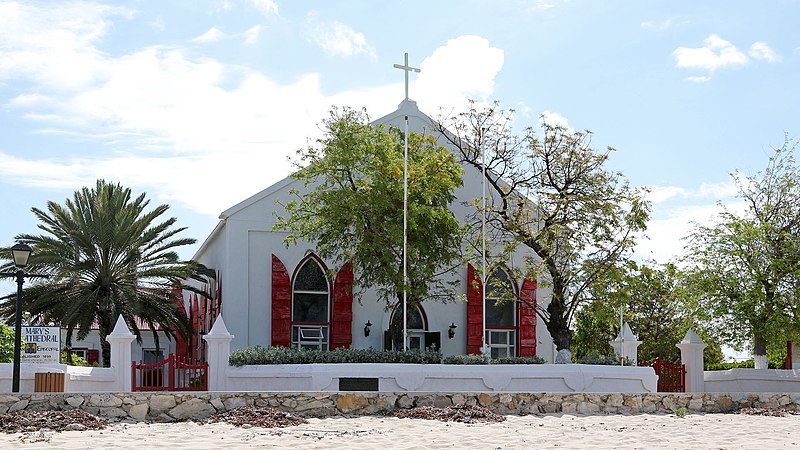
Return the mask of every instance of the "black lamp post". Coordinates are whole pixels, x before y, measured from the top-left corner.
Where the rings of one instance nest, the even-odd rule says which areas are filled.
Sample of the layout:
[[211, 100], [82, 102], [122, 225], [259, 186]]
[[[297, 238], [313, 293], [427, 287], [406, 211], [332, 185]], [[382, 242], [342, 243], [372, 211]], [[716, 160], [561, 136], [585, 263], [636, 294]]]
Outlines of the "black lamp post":
[[19, 393], [20, 377], [21, 332], [22, 320], [22, 288], [25, 277], [44, 277], [44, 275], [25, 274], [24, 268], [28, 265], [28, 261], [32, 251], [31, 247], [26, 244], [19, 243], [11, 247], [12, 257], [14, 264], [17, 268], [17, 272], [6, 272], [0, 273], [0, 275], [10, 277], [15, 277], [17, 285], [16, 307], [15, 320], [15, 341], [13, 365], [13, 369], [12, 392]]

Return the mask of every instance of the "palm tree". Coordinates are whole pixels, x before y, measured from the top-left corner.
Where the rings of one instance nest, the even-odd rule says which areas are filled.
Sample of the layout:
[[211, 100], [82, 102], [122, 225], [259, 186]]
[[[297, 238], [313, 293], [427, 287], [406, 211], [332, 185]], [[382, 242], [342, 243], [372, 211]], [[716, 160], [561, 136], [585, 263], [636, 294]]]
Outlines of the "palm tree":
[[[51, 201], [47, 203], [47, 211], [31, 208], [41, 223], [37, 227], [45, 233], [40, 235], [24, 234], [17, 236], [17, 240], [31, 245], [35, 250], [29, 262], [29, 271], [49, 275], [49, 279], [36, 283], [25, 289], [23, 309], [30, 313], [32, 323], [58, 323], [67, 330], [66, 347], [71, 347], [73, 334], [77, 332], [77, 339], [85, 339], [94, 324], [99, 330], [104, 366], [110, 363], [110, 346], [106, 338], [112, 331], [117, 317], [121, 314], [141, 344], [141, 327], [151, 330], [158, 348], [157, 328], [161, 328], [169, 339], [193, 332], [191, 322], [177, 306], [180, 299], [180, 289], [195, 290], [183, 282], [192, 279], [202, 281], [214, 273], [195, 261], [180, 261], [174, 248], [195, 243], [195, 239], [175, 237], [185, 228], [172, 228], [176, 221], [174, 217], [158, 223], [159, 217], [168, 210], [168, 205], [161, 205], [147, 211], [149, 203], [144, 193], [133, 199], [130, 188], [98, 180], [94, 189], [84, 187], [61, 205]], [[0, 314], [12, 321], [15, 313], [14, 293], [0, 299]], [[3, 268], [12, 268], [9, 261]]]

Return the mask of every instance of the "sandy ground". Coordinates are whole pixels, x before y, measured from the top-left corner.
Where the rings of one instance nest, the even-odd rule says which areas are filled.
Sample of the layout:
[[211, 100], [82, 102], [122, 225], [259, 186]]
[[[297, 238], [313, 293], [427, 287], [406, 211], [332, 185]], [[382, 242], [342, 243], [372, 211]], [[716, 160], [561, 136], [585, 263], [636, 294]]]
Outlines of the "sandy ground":
[[256, 448], [419, 449], [458, 448], [493, 449], [534, 448], [705, 448], [712, 449], [745, 448], [749, 449], [800, 448], [800, 416], [772, 417], [725, 414], [691, 414], [681, 418], [671, 415], [644, 415], [618, 415], [574, 416], [570, 415], [508, 416], [506, 421], [498, 423], [472, 424], [379, 417], [310, 419], [308, 424], [280, 429], [240, 428], [221, 423], [201, 425], [191, 422], [165, 424], [119, 423], [104, 430], [94, 431], [38, 432], [0, 435], [0, 448], [63, 448], [76, 449], [159, 448], [182, 449]]

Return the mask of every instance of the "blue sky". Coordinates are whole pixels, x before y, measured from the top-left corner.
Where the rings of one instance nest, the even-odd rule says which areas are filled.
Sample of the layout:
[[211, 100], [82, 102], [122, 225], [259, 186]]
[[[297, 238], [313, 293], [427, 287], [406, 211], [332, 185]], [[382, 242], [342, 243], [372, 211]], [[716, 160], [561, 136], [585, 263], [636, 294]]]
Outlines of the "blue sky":
[[432, 118], [444, 111], [460, 111], [468, 98], [515, 108], [520, 125], [536, 124], [540, 113], [577, 129], [592, 129], [594, 146], [617, 148], [608, 165], [623, 172], [634, 186], [649, 186], [654, 207], [648, 240], [638, 246], [637, 256], [665, 262], [679, 252], [692, 221], [709, 222], [720, 201], [737, 208], [730, 173], [735, 170], [750, 174], [764, 167], [772, 148], [783, 143], [784, 133], [800, 136], [800, 2], [579, 0], [335, 1], [222, 0], [216, 1], [45, 2], [0, 0], [0, 241], [10, 246], [16, 233], [38, 232], [30, 207], [44, 208], [47, 200], [62, 201], [101, 176], [148, 194], [154, 203], [170, 203], [170, 211], [199, 243], [182, 254], [188, 258], [216, 224], [218, 213], [288, 175], [287, 158], [319, 133], [317, 125], [332, 105], [365, 106], [374, 119], [393, 110], [403, 98], [403, 73], [391, 67], [409, 51], [411, 64], [423, 70], [412, 77], [411, 96]]

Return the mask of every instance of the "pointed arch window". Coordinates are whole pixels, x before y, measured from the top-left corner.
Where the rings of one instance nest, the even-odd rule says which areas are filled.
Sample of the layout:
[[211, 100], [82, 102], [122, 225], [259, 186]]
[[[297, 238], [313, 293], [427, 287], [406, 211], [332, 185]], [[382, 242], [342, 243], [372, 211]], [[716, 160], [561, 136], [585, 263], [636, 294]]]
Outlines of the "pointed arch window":
[[485, 309], [484, 313], [486, 318], [486, 338], [492, 358], [511, 357], [516, 356], [517, 327], [516, 318], [516, 289], [508, 273], [503, 268], [495, 268], [487, 279]]
[[295, 275], [292, 287], [292, 346], [302, 349], [328, 350], [329, 334], [330, 286], [324, 269], [314, 257], [308, 257], [301, 265]]
[[[428, 332], [427, 319], [421, 305], [408, 305], [406, 318], [407, 322], [407, 328], [408, 350], [420, 351], [433, 346], [438, 349], [441, 344], [437, 331], [436, 336], [432, 336], [433, 333]], [[385, 344], [386, 350], [402, 350], [402, 339], [397, 343], [391, 339], [391, 330], [402, 330], [403, 322], [402, 306], [398, 304], [394, 308], [390, 317], [390, 323], [388, 333], [388, 340]]]

